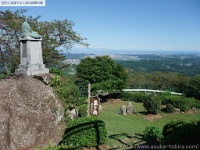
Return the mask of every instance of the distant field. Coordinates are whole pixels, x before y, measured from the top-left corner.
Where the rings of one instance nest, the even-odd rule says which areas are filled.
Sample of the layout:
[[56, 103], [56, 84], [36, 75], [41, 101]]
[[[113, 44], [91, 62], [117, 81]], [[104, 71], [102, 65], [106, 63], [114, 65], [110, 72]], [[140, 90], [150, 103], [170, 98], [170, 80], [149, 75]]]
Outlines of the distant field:
[[175, 72], [180, 73], [187, 76], [191, 76], [195, 75], [200, 74], [200, 55], [196, 53], [192, 54], [180, 53], [169, 53], [171, 54], [165, 53], [159, 53], [154, 52], [151, 54], [146, 53], [142, 54], [138, 53], [133, 54], [131, 53], [113, 53], [115, 52], [108, 54], [106, 52], [98, 53], [97, 54], [90, 52], [92, 53], [63, 53], [67, 60], [68, 59], [76, 60], [80, 60], [88, 56], [93, 57], [101, 55], [108, 55], [117, 62], [124, 67], [127, 68], [137, 71], [151, 73], [156, 71], [169, 72]]
[[138, 61], [122, 60], [117, 60], [117, 62], [121, 65], [126, 68], [133, 69], [131, 70], [137, 71], [151, 73], [156, 71], [167, 72], [175, 72], [180, 73], [187, 76], [191, 76], [195, 75], [200, 74], [200, 57], [198, 56], [191, 56], [173, 55], [169, 55], [171, 56], [161, 57], [150, 57], [142, 58], [142, 59]]
[[123, 105], [125, 105], [129, 102], [121, 101], [116, 101], [111, 102], [107, 102], [102, 104], [103, 109], [100, 113], [99, 118], [105, 121], [107, 130], [108, 130], [109, 139], [108, 144], [110, 148], [117, 146], [115, 145], [120, 146], [125, 144], [131, 145], [144, 142], [141, 135], [146, 127], [147, 126], [153, 126], [157, 127], [162, 131], [163, 126], [169, 122], [173, 120], [196, 120], [194, 119], [200, 120], [200, 110], [197, 110], [197, 112], [190, 111], [185, 113], [177, 113], [173, 114], [161, 113], [161, 118], [156, 119], [150, 115], [147, 120], [146, 115], [143, 115], [144, 109], [141, 103], [136, 103], [132, 102], [135, 112], [135, 114], [128, 115], [124, 116], [119, 114], [119, 108]]

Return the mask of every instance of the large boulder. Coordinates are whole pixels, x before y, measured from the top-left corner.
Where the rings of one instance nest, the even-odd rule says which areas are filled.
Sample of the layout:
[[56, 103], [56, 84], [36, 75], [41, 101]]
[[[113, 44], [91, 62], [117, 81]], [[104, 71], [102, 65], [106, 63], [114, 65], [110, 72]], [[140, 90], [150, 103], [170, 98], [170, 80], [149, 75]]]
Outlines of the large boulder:
[[30, 76], [21, 77], [6, 79], [1, 79], [0, 82], [0, 150], [27, 150], [32, 149], [36, 147], [44, 146], [50, 144], [57, 144], [61, 141], [63, 132], [65, 127], [62, 121], [63, 113], [63, 107], [61, 102], [54, 93], [52, 88], [37, 79]]

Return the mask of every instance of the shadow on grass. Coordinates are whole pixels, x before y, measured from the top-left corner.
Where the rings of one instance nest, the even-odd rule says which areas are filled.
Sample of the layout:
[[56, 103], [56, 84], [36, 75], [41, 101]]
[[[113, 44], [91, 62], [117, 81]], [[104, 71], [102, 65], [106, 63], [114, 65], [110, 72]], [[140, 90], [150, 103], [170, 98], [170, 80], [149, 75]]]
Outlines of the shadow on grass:
[[[119, 144], [116, 144], [108, 150], [143, 150], [150, 149], [153, 147], [151, 146], [156, 146], [156, 149], [160, 144], [160, 142], [144, 138], [145, 137], [141, 134], [129, 135], [126, 133], [121, 133], [123, 134], [118, 134], [110, 135], [109, 138], [110, 139], [116, 140], [114, 141], [118, 143]], [[127, 138], [128, 140], [128, 141], [126, 140], [125, 142], [124, 138]], [[134, 139], [135, 141], [135, 142], [133, 141]]]
[[[113, 150], [124, 149], [128, 149], [133, 147], [133, 145], [138, 144], [142, 142], [143, 142], [142, 137], [143, 136], [130, 135], [126, 133], [121, 133], [123, 134], [117, 134], [111, 135], [110, 134], [109, 139], [115, 140], [115, 143], [118, 143], [116, 144], [108, 150]], [[138, 141], [133, 143], [133, 140], [135, 140], [135, 139]], [[127, 140], [124, 140], [125, 139]]]

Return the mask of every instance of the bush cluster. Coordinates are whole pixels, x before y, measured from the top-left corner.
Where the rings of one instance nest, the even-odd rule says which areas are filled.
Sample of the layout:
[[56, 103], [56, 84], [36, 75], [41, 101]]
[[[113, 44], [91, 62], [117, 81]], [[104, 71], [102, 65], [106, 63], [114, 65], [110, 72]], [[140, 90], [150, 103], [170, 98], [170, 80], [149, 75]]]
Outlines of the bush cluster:
[[96, 119], [95, 117], [90, 117], [88, 118], [79, 118], [73, 121], [70, 121], [66, 130], [63, 137], [62, 144], [63, 145], [70, 145], [74, 147], [74, 148], [87, 147], [96, 147], [101, 144], [105, 143], [107, 140], [107, 130], [106, 130], [104, 121]]
[[0, 79], [2, 79], [6, 77], [6, 74], [0, 73]]
[[167, 124], [163, 127], [163, 132], [164, 140], [165, 144], [181, 144], [186, 145], [191, 144], [197, 144], [199, 143], [200, 135], [200, 121], [187, 122], [183, 121], [174, 121]]
[[52, 67], [52, 68], [49, 69], [49, 72], [57, 75], [63, 75], [63, 71], [60, 69]]
[[161, 138], [162, 137], [162, 133], [160, 132], [159, 128], [152, 126], [147, 126], [143, 132], [144, 132], [144, 137], [148, 139], [157, 140]]
[[148, 97], [149, 96], [145, 93], [139, 92], [135, 93], [127, 92], [122, 92], [121, 95], [121, 99], [125, 100], [126, 101], [142, 102], [146, 101], [146, 100]]
[[172, 104], [168, 104], [167, 104], [165, 109], [164, 107], [164, 111], [168, 113], [172, 113], [175, 112], [175, 109]]
[[87, 111], [88, 105], [86, 104], [82, 104], [84, 105], [80, 105], [79, 110], [79, 117], [86, 117], [87, 115]]
[[200, 101], [193, 98], [188, 98], [181, 96], [174, 96], [170, 95], [172, 96], [162, 96], [162, 104], [170, 104], [174, 107], [178, 108], [182, 111], [186, 111], [192, 108], [192, 107], [199, 108], [200, 108]]
[[152, 94], [148, 96], [147, 100], [143, 102], [143, 105], [145, 109], [146, 109], [148, 114], [156, 114], [160, 112], [161, 110], [161, 101], [159, 97], [160, 96], [157, 96], [153, 94]]
[[[163, 110], [170, 113], [175, 111], [175, 108], [179, 108], [182, 111], [186, 111], [192, 108], [192, 107], [199, 108], [200, 108], [200, 101], [197, 100], [193, 98], [188, 98], [181, 96], [174, 96], [170, 94], [157, 94], [153, 96], [154, 97], [152, 101], [152, 96], [150, 96], [145, 93], [140, 93], [122, 92], [121, 95], [121, 99], [128, 101], [141, 102], [143, 102], [144, 106], [148, 113], [152, 113], [154, 114], [159, 112], [160, 111], [161, 103], [167, 106], [166, 107], [166, 108]], [[152, 93], [151, 95], [153, 95]]]

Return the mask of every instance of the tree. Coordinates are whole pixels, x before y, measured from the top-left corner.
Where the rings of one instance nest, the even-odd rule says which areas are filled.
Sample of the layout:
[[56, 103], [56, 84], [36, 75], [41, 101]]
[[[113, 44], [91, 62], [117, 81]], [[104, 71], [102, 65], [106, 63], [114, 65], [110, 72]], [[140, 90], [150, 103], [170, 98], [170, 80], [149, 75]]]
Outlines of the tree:
[[87, 40], [79, 34], [73, 30], [74, 23], [66, 19], [62, 21], [58, 20], [50, 21], [37, 21], [41, 17], [39, 16], [35, 18], [31, 16], [26, 17], [25, 15], [26, 10], [18, 10], [14, 12], [8, 10], [4, 11], [0, 11], [0, 63], [0, 67], [4, 67], [7, 65], [14, 70], [19, 63], [19, 43], [18, 39], [21, 33], [21, 26], [25, 19], [26, 18], [31, 27], [33, 31], [37, 31], [41, 35], [43, 36], [42, 46], [44, 63], [48, 66], [54, 66], [61, 63], [65, 59], [63, 55], [60, 53], [61, 49], [69, 50], [76, 44], [82, 45], [87, 47], [89, 45], [83, 41]]
[[197, 76], [190, 77], [189, 82], [185, 89], [184, 90], [184, 95], [185, 93], [187, 97], [192, 97], [196, 98], [200, 100], [200, 88], [199, 90], [200, 84], [200, 75], [195, 75]]
[[77, 77], [81, 80], [90, 82], [92, 85], [92, 91], [101, 90], [108, 91], [121, 90], [124, 86], [126, 82], [128, 76], [126, 71], [123, 67], [118, 64], [108, 56], [98, 56], [94, 58], [88, 57], [82, 60], [81, 61], [79, 65], [77, 67]]

